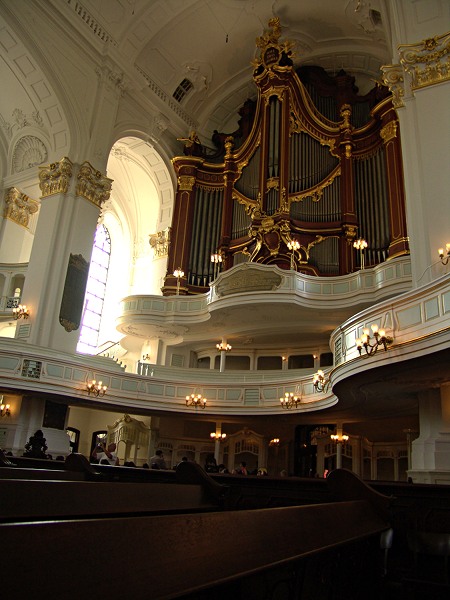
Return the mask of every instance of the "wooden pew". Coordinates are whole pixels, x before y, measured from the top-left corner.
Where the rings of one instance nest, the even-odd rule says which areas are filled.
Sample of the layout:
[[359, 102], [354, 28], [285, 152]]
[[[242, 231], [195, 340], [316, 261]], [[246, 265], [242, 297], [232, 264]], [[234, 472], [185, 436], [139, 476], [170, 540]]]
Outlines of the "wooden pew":
[[[0, 524], [0, 537], [8, 568], [2, 571], [2, 591], [5, 597], [61, 598], [84, 598], [99, 594], [110, 599], [129, 598], [155, 600], [173, 598], [245, 598], [249, 600], [268, 597], [264, 591], [267, 585], [279, 590], [282, 585], [297, 586], [299, 593], [294, 597], [312, 600], [325, 597], [323, 585], [346, 588], [348, 600], [364, 598], [372, 598], [366, 591], [377, 588], [379, 574], [379, 537], [389, 526], [384, 514], [389, 498], [373, 501], [356, 486], [355, 491], [363, 498], [306, 506], [179, 514], [160, 514], [145, 514], [145, 499], [134, 501], [135, 513], [116, 496], [108, 499], [108, 494], [126, 493], [133, 490], [135, 484], [120, 484], [108, 482], [63, 482], [32, 481], [23, 483], [44, 487], [52, 484], [56, 494], [67, 507], [58, 506], [47, 496], [49, 512], [62, 514], [60, 518], [42, 520], [45, 512], [25, 522], [19, 517]], [[89, 505], [89, 489], [98, 491], [98, 505]], [[2, 480], [12, 485], [8, 493], [13, 493], [13, 486], [23, 482]], [[106, 503], [106, 511], [99, 515], [102, 498]], [[149, 490], [148, 502], [154, 485], [140, 486]], [[70, 486], [81, 494], [76, 500]], [[162, 484], [170, 492], [175, 486]], [[209, 477], [203, 473], [198, 473], [198, 477]], [[274, 594], [273, 598], [289, 597]], [[185, 471], [180, 479], [189, 477]]]

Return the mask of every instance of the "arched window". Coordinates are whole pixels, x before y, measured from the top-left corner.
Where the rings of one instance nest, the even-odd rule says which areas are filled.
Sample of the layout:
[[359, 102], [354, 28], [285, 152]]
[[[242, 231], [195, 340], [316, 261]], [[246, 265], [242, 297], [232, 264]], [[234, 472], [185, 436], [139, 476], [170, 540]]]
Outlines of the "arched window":
[[76, 351], [87, 354], [94, 354], [97, 350], [99, 333], [107, 280], [111, 251], [111, 243], [108, 231], [104, 225], [99, 225], [96, 231], [93, 250], [91, 259], [84, 303], [84, 311], [79, 339]]

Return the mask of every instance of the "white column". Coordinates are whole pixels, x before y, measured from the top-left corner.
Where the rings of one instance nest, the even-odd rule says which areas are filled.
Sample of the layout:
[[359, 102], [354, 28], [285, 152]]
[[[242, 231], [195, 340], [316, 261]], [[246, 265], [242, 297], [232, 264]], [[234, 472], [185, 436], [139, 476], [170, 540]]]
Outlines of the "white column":
[[68, 158], [63, 158], [60, 162], [40, 168], [41, 208], [21, 302], [29, 307], [30, 317], [26, 323], [18, 325], [16, 336], [26, 340], [32, 344], [70, 353], [75, 353], [79, 334], [87, 276], [99, 211], [103, 203], [109, 196], [112, 182], [87, 163], [80, 165], [73, 164]]
[[412, 442], [411, 468], [407, 473], [412, 477], [414, 482], [427, 483], [450, 483], [450, 384], [443, 384], [439, 389], [432, 389], [419, 394], [419, 408], [420, 436]]
[[215, 431], [216, 437], [215, 441], [214, 456], [215, 459], [217, 464], [219, 464], [220, 456], [220, 448], [222, 429], [222, 423], [220, 422], [216, 422]]
[[[450, 170], [448, 166], [448, 141], [450, 137], [450, 105], [449, 100], [450, 82], [440, 76], [446, 59], [445, 46], [448, 33], [448, 24], [442, 16], [448, 13], [448, 2], [437, 2], [434, 10], [429, 11], [426, 18], [420, 12], [416, 13], [419, 4], [411, 0], [402, 2], [385, 2], [384, 6], [390, 24], [391, 46], [393, 50], [392, 67], [395, 76], [391, 78], [389, 87], [393, 93], [394, 103], [400, 124], [405, 188], [407, 226], [410, 243], [413, 284], [418, 287], [444, 274], [444, 268], [439, 262], [438, 249], [449, 242], [450, 214], [448, 207], [448, 190], [450, 186]], [[434, 40], [436, 44], [424, 45], [424, 40]], [[433, 147], [433, 153], [427, 150]]]

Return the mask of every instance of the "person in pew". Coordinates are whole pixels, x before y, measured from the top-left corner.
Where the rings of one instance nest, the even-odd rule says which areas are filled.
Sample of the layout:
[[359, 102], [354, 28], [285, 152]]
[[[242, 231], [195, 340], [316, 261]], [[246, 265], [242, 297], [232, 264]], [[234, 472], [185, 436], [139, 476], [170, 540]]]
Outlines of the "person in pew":
[[105, 464], [115, 466], [119, 466], [119, 460], [116, 453], [116, 443], [110, 443], [107, 447], [104, 443], [99, 445], [93, 450], [92, 454], [92, 458], [100, 464]]
[[159, 449], [159, 450], [156, 451], [155, 455], [151, 457], [150, 462], [151, 468], [154, 469], [161, 469], [166, 470], [167, 468], [164, 457], [163, 451]]
[[208, 455], [205, 462], [205, 471], [208, 473], [216, 473], [219, 471], [216, 460], [214, 456], [215, 455]]
[[29, 441], [25, 445], [25, 451], [23, 455], [24, 457], [46, 459], [48, 458], [48, 455], [46, 454], [47, 446], [42, 430], [37, 430], [34, 435], [29, 438]]

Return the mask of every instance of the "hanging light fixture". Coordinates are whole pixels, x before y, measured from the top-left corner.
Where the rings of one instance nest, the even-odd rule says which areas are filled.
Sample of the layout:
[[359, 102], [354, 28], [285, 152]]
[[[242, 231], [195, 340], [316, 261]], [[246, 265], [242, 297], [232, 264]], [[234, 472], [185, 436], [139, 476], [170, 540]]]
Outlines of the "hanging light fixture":
[[26, 305], [23, 305], [19, 304], [18, 306], [13, 308], [13, 313], [14, 319], [19, 320], [17, 319], [24, 318], [25, 320], [29, 318], [29, 310]]
[[285, 409], [290, 409], [294, 407], [296, 408], [301, 402], [301, 397], [300, 397], [292, 392], [285, 392], [285, 393], [284, 397], [280, 397], [280, 399], [281, 407]]
[[202, 394], [198, 393], [193, 393], [191, 394], [186, 396], [186, 406], [195, 406], [193, 407], [198, 408], [205, 409], [206, 407], [207, 399], [202, 396]]
[[102, 381], [101, 381], [92, 380], [87, 383], [87, 390], [89, 395], [93, 395], [97, 397], [101, 397], [105, 395], [107, 389], [107, 385], [103, 385]]
[[371, 356], [375, 354], [379, 347], [383, 347], [385, 351], [387, 350], [389, 345], [393, 343], [393, 338], [387, 336], [384, 329], [379, 329], [377, 324], [372, 324], [371, 328], [373, 335], [373, 341], [368, 328], [364, 328], [362, 337], [356, 340], [356, 344], [359, 354], [362, 355], [362, 349], [364, 348], [367, 355]]
[[313, 379], [313, 384], [316, 391], [321, 392], [325, 392], [328, 390], [330, 383], [330, 379], [324, 374], [323, 370], [319, 370], [314, 374]]

